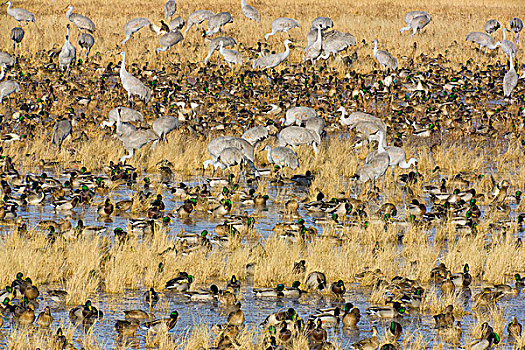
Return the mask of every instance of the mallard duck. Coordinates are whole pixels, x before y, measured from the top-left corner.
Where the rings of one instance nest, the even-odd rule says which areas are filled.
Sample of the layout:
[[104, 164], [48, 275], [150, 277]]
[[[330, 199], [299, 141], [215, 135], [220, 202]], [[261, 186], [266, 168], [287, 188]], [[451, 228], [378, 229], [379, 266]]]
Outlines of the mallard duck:
[[179, 272], [178, 276], [166, 282], [166, 284], [165, 288], [170, 290], [173, 291], [181, 293], [188, 291], [190, 287], [192, 282], [194, 281], [194, 277], [190, 275], [189, 275], [185, 272]]
[[2, 303], [0, 307], [0, 311], [2, 314], [7, 315], [15, 312], [15, 305], [12, 304], [10, 299], [6, 297], [2, 302]]
[[313, 315], [310, 317], [316, 322], [321, 319], [322, 324], [337, 325], [339, 324], [340, 320], [339, 316], [341, 311], [339, 307], [337, 307], [332, 310], [320, 309], [321, 312]]
[[6, 286], [6, 287], [4, 290], [0, 291], [0, 300], [5, 300], [3, 299], [8, 298], [11, 300], [15, 297], [16, 291], [10, 286]]
[[126, 319], [130, 319], [143, 320], [149, 319], [152, 317], [148, 313], [142, 310], [138, 309], [134, 309], [132, 310], [128, 310], [124, 311], [124, 312]]
[[133, 205], [133, 200], [131, 199], [129, 200], [122, 200], [115, 203], [115, 209], [119, 212], [124, 212], [130, 210]]
[[444, 313], [438, 314], [433, 316], [434, 319], [436, 324], [436, 328], [445, 328], [452, 327], [454, 323], [455, 319], [453, 313], [453, 305], [448, 305], [445, 309]]
[[299, 203], [294, 199], [289, 199], [285, 204], [285, 212], [287, 215], [296, 216], [298, 215]]
[[29, 285], [26, 286], [23, 292], [24, 296], [25, 296], [30, 300], [36, 300], [39, 295], [40, 294], [38, 288], [32, 284], [31, 285], [31, 281], [29, 278]]
[[312, 344], [316, 345], [323, 344], [326, 342], [327, 338], [327, 331], [323, 328], [322, 323], [322, 322], [319, 318], [318, 320], [315, 328], [312, 329], [309, 335], [309, 338]]
[[505, 295], [503, 293], [494, 291], [489, 288], [484, 288], [481, 292], [475, 295], [473, 299], [475, 303], [473, 307], [475, 308], [477, 307], [494, 306], [495, 303]]
[[517, 341], [521, 338], [522, 329], [522, 325], [518, 322], [516, 317], [514, 316], [513, 320], [507, 326], [507, 331], [510, 337]]
[[226, 199], [226, 200], [221, 201], [220, 205], [211, 210], [208, 211], [211, 215], [215, 217], [219, 217], [224, 216], [229, 214], [232, 208], [232, 204], [230, 199]]
[[306, 285], [309, 290], [311, 289], [315, 291], [321, 291], [325, 288], [326, 288], [327, 283], [326, 281], [326, 277], [324, 273], [317, 271], [313, 271], [307, 276], [306, 281]]
[[50, 298], [54, 301], [58, 303], [65, 303], [65, 302], [67, 298], [68, 294], [66, 291], [62, 290], [49, 290], [47, 293]]
[[158, 333], [162, 333], [167, 332], [172, 329], [175, 325], [177, 321], [179, 315], [177, 311], [172, 311], [169, 318], [160, 319], [149, 322], [143, 323], [142, 327], [149, 332]]
[[481, 336], [483, 337], [479, 339], [474, 341], [470, 344], [470, 349], [475, 350], [485, 350], [489, 349], [492, 345], [493, 344], [499, 344], [500, 340], [498, 334], [494, 332], [491, 332]]
[[91, 301], [87, 300], [85, 304], [77, 306], [71, 309], [69, 313], [70, 319], [73, 323], [77, 323], [87, 319], [96, 318], [100, 318], [103, 316], [102, 312], [97, 309], [98, 308], [93, 307]]
[[109, 198], [106, 198], [106, 199], [103, 206], [98, 207], [97, 212], [100, 217], [105, 218], [109, 217], [113, 214], [114, 208], [114, 207]]
[[49, 306], [46, 306], [46, 307], [43, 312], [42, 312], [39, 314], [37, 319], [36, 322], [40, 327], [48, 328], [54, 319], [51, 314]]
[[135, 319], [130, 319], [126, 320], [117, 320], [115, 324], [115, 328], [119, 335], [125, 337], [134, 336], [139, 325], [139, 320]]
[[21, 313], [18, 317], [18, 320], [21, 325], [26, 325], [33, 324], [33, 321], [34, 323], [36, 317], [34, 311], [34, 307], [32, 304], [28, 304], [27, 309]]
[[56, 211], [69, 211], [75, 208], [79, 201], [79, 197], [76, 196], [69, 200], [62, 200], [58, 201], [58, 200], [53, 202]]
[[263, 322], [262, 325], [266, 327], [274, 326], [284, 321], [289, 320], [295, 320], [298, 316], [296, 311], [292, 308], [288, 308], [287, 310], [282, 310], [269, 315], [266, 318]]
[[218, 299], [218, 295], [219, 291], [218, 287], [214, 284], [212, 285], [211, 285], [209, 289], [203, 289], [190, 292], [186, 292], [185, 295], [186, 297], [190, 298], [191, 301], [200, 301], [204, 302], [211, 301], [217, 301]]
[[514, 273], [515, 287], [517, 289], [521, 289], [525, 287], [525, 283], [522, 279], [520, 274], [516, 273], [515, 275]]
[[219, 305], [223, 307], [234, 307], [239, 306], [239, 304], [237, 298], [235, 294], [227, 290], [223, 291], [219, 291], [218, 297]]
[[342, 323], [344, 328], [355, 328], [360, 319], [360, 312], [358, 308], [354, 307], [352, 303], [345, 303], [344, 308], [344, 313], [342, 317]]
[[455, 289], [455, 285], [452, 281], [451, 278], [451, 274], [448, 270], [446, 280], [442, 282], [441, 286], [441, 290], [443, 294], [448, 294], [450, 295], [454, 293]]
[[148, 304], [151, 303], [157, 303], [160, 299], [159, 295], [158, 294], [154, 289], [152, 286], [150, 289], [143, 294], [144, 302]]
[[291, 287], [285, 287], [283, 290], [284, 297], [293, 298], [298, 298], [303, 294], [307, 292], [302, 290], [299, 287], [301, 283], [298, 281], [294, 281]]
[[254, 201], [255, 206], [261, 207], [266, 206], [267, 201], [269, 198], [269, 196], [267, 195], [263, 195], [259, 194], [254, 198], [253, 202]]
[[254, 288], [252, 291], [256, 297], [266, 297], [275, 298], [284, 297], [284, 293], [283, 292], [284, 288], [284, 284], [279, 284], [274, 288]]
[[243, 325], [245, 321], [245, 317], [244, 312], [240, 309], [239, 309], [229, 313], [227, 321], [229, 325], [237, 326], [241, 326]]
[[346, 291], [346, 289], [342, 280], [340, 280], [336, 282], [333, 282], [330, 288], [331, 292], [338, 298], [342, 298], [344, 294]]
[[241, 286], [240, 282], [236, 277], [235, 275], [232, 275], [231, 279], [228, 282], [225, 289], [232, 289], [235, 293], [239, 292]]
[[440, 263], [438, 266], [433, 268], [430, 273], [431, 278], [435, 281], [440, 281], [446, 278], [447, 276], [448, 269], [446, 267], [444, 263]]
[[372, 335], [370, 338], [366, 338], [354, 344], [353, 347], [354, 349], [363, 350], [375, 350], [378, 348], [379, 344], [379, 340], [377, 336], [377, 329], [374, 325], [372, 328]]
[[52, 348], [55, 349], [66, 349], [69, 344], [67, 339], [64, 335], [61, 327], [59, 327], [56, 332], [52, 339]]
[[386, 338], [388, 342], [395, 343], [400, 337], [402, 333], [402, 326], [397, 322], [393, 321], [392, 320], [390, 324], [385, 330], [385, 338]]
[[408, 313], [407, 309], [398, 302], [393, 302], [392, 306], [373, 306], [367, 309], [372, 316], [380, 318], [394, 318]]
[[193, 201], [189, 200], [186, 200], [183, 204], [182, 206], [177, 209], [177, 214], [182, 218], [188, 217], [193, 211], [194, 209], [194, 205]]
[[463, 272], [459, 273], [455, 273], [451, 275], [451, 279], [455, 286], [458, 287], [467, 287], [471, 284], [472, 278], [469, 272], [469, 265], [465, 263], [463, 270]]

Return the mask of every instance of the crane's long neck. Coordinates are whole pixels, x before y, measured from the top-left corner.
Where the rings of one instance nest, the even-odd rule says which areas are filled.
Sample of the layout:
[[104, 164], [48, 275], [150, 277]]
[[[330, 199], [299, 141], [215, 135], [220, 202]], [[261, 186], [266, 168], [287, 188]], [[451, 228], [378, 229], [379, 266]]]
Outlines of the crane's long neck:
[[272, 151], [271, 147], [268, 145], [267, 147], [266, 145], [267, 155], [267, 159], [270, 164], [274, 163], [273, 162], [271, 155]]
[[2, 81], [3, 77], [4, 79], [5, 73], [5, 65], [3, 64], [0, 65], [1, 66], [0, 69], [1, 67], [0, 77], [0, 81]]
[[12, 6], [12, 2], [10, 1], [6, 4], [8, 5], [7, 10], [8, 13], [10, 11]]
[[66, 14], [66, 17], [69, 19], [71, 15], [73, 10], [73, 6], [70, 5]]
[[384, 132], [380, 131], [377, 132], [379, 132], [378, 149], [378, 153], [382, 153], [387, 151], [385, 149], [386, 143], [385, 136]]
[[375, 40], [374, 43], [374, 47], [373, 51], [374, 55], [376, 54], [378, 50], [377, 49], [377, 40]]
[[123, 54], [122, 52], [122, 63], [120, 69], [120, 73], [123, 74], [127, 73], [125, 65], [126, 55], [125, 51]]
[[316, 42], [316, 44], [320, 46], [322, 41], [322, 34], [321, 27], [316, 28], [318, 29], [318, 34]]
[[503, 38], [503, 40], [506, 40], [506, 28], [502, 28]]
[[509, 71], [513, 71], [515, 70], [513, 64], [513, 58], [512, 54], [510, 54], [509, 61]]
[[70, 29], [68, 25], [66, 35], [65, 40], [66, 38], [65, 43], [68, 44], [69, 44], [69, 41]]
[[342, 107], [341, 116], [341, 120], [344, 120], [346, 117], [346, 109], [343, 105]]
[[285, 42], [285, 49], [284, 56], [285, 58], [288, 57], [288, 56], [290, 52], [289, 46], [289, 42], [287, 42], [289, 41]]
[[120, 108], [117, 108], [117, 117], [116, 130], [117, 134], [119, 134], [121, 125], [122, 125], [121, 123], [120, 112]]
[[417, 163], [417, 160], [415, 158], [411, 158], [407, 163], [406, 158], [402, 160], [398, 165], [400, 168], [405, 169], [409, 168]]

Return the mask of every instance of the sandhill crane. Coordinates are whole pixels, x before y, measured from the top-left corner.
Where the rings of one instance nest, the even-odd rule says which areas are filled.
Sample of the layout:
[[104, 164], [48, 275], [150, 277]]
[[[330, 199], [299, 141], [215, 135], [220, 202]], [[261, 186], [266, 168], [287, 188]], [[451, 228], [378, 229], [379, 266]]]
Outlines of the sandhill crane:
[[268, 129], [265, 127], [260, 125], [251, 128], [245, 131], [241, 137], [242, 138], [249, 142], [255, 147], [257, 143], [267, 138], [269, 135]]
[[241, 150], [247, 159], [253, 163], [254, 159], [255, 152], [254, 147], [251, 143], [244, 139], [236, 137], [224, 136], [222, 137], [218, 137], [211, 141], [208, 145], [208, 151], [211, 157], [216, 161], [222, 149], [229, 147], [235, 147]]
[[516, 45], [519, 45], [519, 35], [521, 31], [523, 28], [523, 23], [521, 19], [517, 18], [512, 18], [509, 23], [511, 29], [514, 33], [516, 38]]
[[2, 62], [0, 62], [0, 103], [2, 103], [4, 98], [4, 97], [8, 97], [9, 105], [11, 104], [10, 97], [10, 95], [19, 91], [20, 87], [19, 83], [14, 80], [8, 80], [2, 81], [5, 75], [5, 72], [6, 64]]
[[175, 1], [173, 0], [169, 0], [165, 3], [164, 8], [164, 16], [166, 21], [169, 19], [171, 19], [175, 13], [177, 8], [177, 5]]
[[86, 30], [92, 33], [96, 30], [96, 29], [95, 25], [93, 21], [87, 17], [83, 15], [75, 13], [72, 13], [73, 9], [73, 5], [69, 5], [68, 10], [66, 14], [67, 19], [77, 26], [79, 30]]
[[355, 38], [350, 33], [346, 33], [333, 30], [323, 34], [322, 47], [322, 52], [320, 58], [325, 59], [329, 58], [332, 53], [335, 59], [335, 54], [338, 54], [346, 49], [350, 46], [355, 46], [356, 44]]
[[429, 22], [430, 24], [431, 19], [430, 15], [428, 13], [420, 15], [411, 18], [411, 20], [406, 24], [408, 25], [400, 29], [400, 33], [404, 33], [403, 32], [408, 30], [412, 30], [412, 32], [411, 36], [412, 36], [417, 33], [418, 29], [421, 33], [421, 31]]
[[375, 187], [375, 181], [379, 178], [385, 175], [387, 169], [388, 169], [390, 161], [388, 153], [383, 150], [375, 156], [371, 158], [368, 162], [365, 162], [361, 168], [357, 170], [356, 174], [352, 178], [356, 180], [358, 184], [363, 184], [367, 182], [367, 181], [371, 181], [370, 188]]
[[508, 40], [506, 40], [506, 34], [507, 30], [506, 28], [502, 28], [503, 35], [503, 39], [501, 41], [497, 42], [496, 41], [496, 45], [500, 46], [505, 55], [508, 59], [512, 60], [512, 58], [516, 57], [517, 51], [516, 47], [514, 43]]
[[342, 113], [340, 119], [340, 123], [343, 125], [349, 126], [352, 128], [356, 126], [360, 122], [369, 122], [374, 123], [381, 127], [386, 133], [387, 128], [386, 124], [379, 118], [367, 113], [361, 112], [353, 112], [346, 118], [346, 110], [344, 106], [341, 106], [337, 111]]
[[426, 11], [421, 11], [417, 10], [415, 11], [411, 11], [406, 14], [404, 18], [404, 20], [407, 25], [411, 22], [413, 18], [420, 16], [428, 16], [430, 19], [430, 14]]
[[299, 23], [294, 19], [290, 18], [283, 17], [279, 18], [278, 18], [273, 21], [271, 26], [272, 30], [271, 32], [266, 34], [265, 36], [265, 40], [268, 40], [269, 37], [276, 34], [278, 32], [286, 32], [289, 36], [288, 30], [297, 27], [301, 28], [300, 27]]
[[289, 46], [291, 44], [291, 40], [287, 39], [284, 42], [285, 48], [286, 48], [284, 52], [274, 54], [270, 54], [265, 56], [261, 56], [254, 60], [253, 59], [252, 68], [254, 69], [259, 68], [264, 70], [270, 68], [274, 68], [280, 64], [285, 60], [286, 60], [289, 55], [290, 51]]
[[120, 119], [122, 123], [137, 122], [144, 122], [144, 117], [140, 112], [130, 108], [126, 107], [121, 107], [119, 106], [109, 111], [108, 116], [108, 120], [101, 123], [101, 125], [111, 127], [116, 123], [120, 112]]
[[0, 51], [0, 65], [3, 64], [4, 64], [8, 67], [10, 67], [14, 66], [15, 62], [15, 58], [11, 55], [8, 53]]
[[334, 24], [332, 20], [330, 18], [326, 17], [317, 17], [312, 21], [312, 25], [311, 26], [312, 30], [317, 28], [321, 28], [323, 31], [327, 29], [332, 28]]
[[13, 50], [15, 50], [16, 49], [16, 45], [19, 45], [23, 39], [25, 34], [23, 28], [19, 27], [14, 27], [11, 31], [11, 40], [13, 40]]
[[226, 167], [231, 173], [231, 167], [237, 165], [241, 167], [246, 163], [251, 167], [254, 172], [255, 176], [259, 177], [261, 175], [258, 171], [248, 159], [245, 156], [241, 150], [235, 147], [228, 147], [223, 149], [219, 155], [215, 164], [217, 169], [219, 166], [223, 171]]
[[206, 20], [208, 20], [211, 16], [215, 16], [213, 12], [208, 10], [197, 10], [189, 15], [187, 23], [187, 26], [184, 32], [185, 35], [191, 28], [194, 24], [199, 25]]
[[357, 134], [361, 140], [366, 139], [369, 143], [372, 141], [378, 141], [380, 134], [385, 132], [381, 125], [374, 122], [368, 121], [361, 121], [355, 124], [355, 130]]
[[260, 22], [260, 15], [258, 11], [252, 6], [246, 3], [246, 0], [241, 0], [241, 10], [244, 16], [248, 18], [257, 22]]
[[392, 56], [389, 52], [382, 50], [378, 50], [377, 48], [378, 40], [374, 39], [374, 43], [373, 56], [384, 69], [388, 68], [394, 70], [396, 70], [398, 65], [397, 60], [396, 58]]
[[231, 67], [232, 64], [242, 66], [243, 60], [241, 53], [235, 50], [228, 49], [224, 49], [224, 45], [223, 41], [219, 41], [219, 51], [223, 58], [228, 64]]
[[321, 53], [322, 45], [321, 47], [322, 41], [322, 31], [321, 27], [317, 27], [317, 38], [315, 42], [310, 45], [308, 45], [305, 49], [303, 53], [303, 62], [310, 60], [313, 65], [315, 59], [316, 60], [317, 60]]
[[219, 48], [219, 44], [222, 42], [223, 43], [223, 47], [233, 47], [238, 43], [231, 37], [216, 37], [218, 38], [211, 39], [209, 43], [209, 47], [208, 54], [204, 60], [205, 65], [206, 64], [213, 54]]
[[210, 37], [217, 33], [221, 30], [223, 26], [229, 23], [233, 23], [233, 19], [230, 13], [226, 12], [221, 12], [208, 18], [208, 30], [206, 34]]
[[76, 49], [71, 43], [69, 39], [70, 31], [70, 26], [71, 25], [67, 24], [67, 30], [65, 38], [65, 42], [58, 56], [60, 68], [63, 71], [68, 71], [68, 75], [70, 74], [72, 66], [75, 64], [76, 58]]
[[286, 147], [276, 147], [272, 149], [268, 144], [265, 148], [267, 152], [267, 159], [270, 164], [275, 164], [279, 166], [281, 170], [285, 167], [291, 168], [293, 170], [297, 169], [299, 165], [298, 159], [296, 153], [292, 150]]
[[132, 100], [132, 95], [138, 95], [142, 99], [143, 99], [145, 104], [147, 104], [151, 98], [152, 90], [144, 84], [138, 79], [131, 74], [126, 71], [125, 62], [126, 56], [126, 52], [121, 52], [122, 58], [122, 63], [120, 69], [120, 79], [122, 84], [124, 88], [128, 94], [128, 101]]
[[497, 20], [493, 19], [492, 19], [488, 21], [487, 21], [484, 27], [485, 30], [487, 34], [491, 35], [497, 31], [501, 26], [499, 22]]
[[[417, 167], [417, 158], [410, 158], [408, 162], [406, 160], [406, 152], [402, 148], [394, 146], [386, 146], [386, 141], [385, 139], [386, 135], [382, 132], [380, 132], [378, 141], [378, 150], [370, 152], [365, 159], [365, 163], [369, 162], [373, 158], [380, 152], [380, 148], [384, 149], [388, 153], [389, 157], [389, 165], [392, 170], [392, 176], [395, 182], [394, 167], [398, 166], [403, 169], [408, 169], [413, 165]], [[379, 145], [381, 143], [381, 148]]]
[[466, 37], [466, 41], [470, 41], [479, 45], [480, 45], [480, 54], [481, 52], [481, 47], [484, 47], [492, 50], [497, 48], [498, 45], [495, 44], [494, 41], [491, 36], [485, 33], [479, 32], [469, 32]]
[[61, 146], [64, 140], [71, 135], [72, 127], [72, 122], [66, 119], [62, 119], [64, 120], [57, 121], [54, 126], [52, 131], [51, 142], [57, 146], [60, 151], [61, 147]]
[[177, 30], [178, 31], [171, 31], [162, 35], [159, 40], [159, 42], [161, 47], [156, 49], [155, 52], [157, 53], [161, 51], [163, 52], [167, 50], [184, 39], [182, 34], [181, 32]]
[[90, 51], [94, 44], [94, 38], [91, 34], [87, 33], [81, 32], [79, 36], [78, 43], [81, 49], [80, 48], [79, 57], [81, 54], [83, 49], [87, 50], [86, 51], [85, 55], [85, 59], [87, 62]]
[[297, 126], [290, 126], [281, 130], [278, 136], [278, 144], [280, 147], [284, 147], [288, 145], [292, 146], [295, 150], [295, 147], [304, 144], [312, 146], [316, 155], [318, 154], [318, 149], [317, 145], [320, 145], [321, 141], [320, 136], [316, 131]]
[[143, 17], [138, 17], [140, 18], [136, 18], [132, 19], [125, 24], [124, 28], [126, 36], [126, 38], [122, 41], [122, 45], [124, 45], [127, 41], [133, 37], [134, 37], [134, 34], [144, 27], [147, 26], [153, 31], [158, 34], [160, 33], [160, 28], [151, 23], [152, 22], [148, 19]]
[[117, 136], [122, 142], [126, 152], [128, 152], [128, 154], [121, 157], [119, 162], [125, 162], [126, 159], [133, 157], [135, 150], [138, 150], [148, 143], [159, 139], [158, 135], [154, 131], [150, 129], [132, 129], [125, 133], [122, 130], [122, 124], [120, 118], [120, 113], [118, 108], [117, 111]]
[[34, 22], [35, 20], [34, 14], [24, 9], [20, 8], [11, 8], [12, 6], [12, 2], [8, 0], [7, 5], [8, 5], [7, 10], [7, 14], [12, 17], [17, 21], [19, 22], [19, 24], [23, 21], [27, 23], [28, 22]]
[[315, 131], [319, 136], [323, 135], [324, 131], [325, 123], [323, 118], [318, 116], [314, 116], [316, 117], [311, 117], [306, 120], [305, 123], [305, 127], [306, 129]]
[[185, 23], [185, 21], [183, 17], [176, 17], [176, 18], [170, 21], [169, 26], [170, 31], [173, 31], [180, 30], [184, 27]]
[[[152, 124], [152, 128], [154, 132], [158, 135], [161, 140], [165, 140], [167, 143], [166, 135], [174, 130], [179, 128], [181, 124], [178, 118], [171, 116], [164, 116], [156, 119]], [[154, 145], [158, 142], [156, 140], [153, 145]]]
[[513, 62], [513, 58], [512, 56], [509, 60], [509, 69], [505, 75], [503, 81], [504, 98], [505, 97], [509, 97], [510, 98], [512, 92], [516, 86], [518, 81], [518, 76], [514, 68]]
[[289, 108], [286, 112], [285, 118], [286, 119], [282, 118], [278, 121], [284, 126], [289, 126], [295, 123], [295, 124], [299, 126], [303, 124], [307, 119], [317, 116], [317, 112], [311, 107], [300, 106]]

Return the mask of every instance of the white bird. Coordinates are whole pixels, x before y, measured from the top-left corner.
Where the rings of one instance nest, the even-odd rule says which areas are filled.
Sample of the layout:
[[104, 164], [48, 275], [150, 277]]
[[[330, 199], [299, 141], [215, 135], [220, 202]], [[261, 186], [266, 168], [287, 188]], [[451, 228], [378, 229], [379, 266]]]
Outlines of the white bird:
[[[241, 169], [244, 163], [250, 163], [246, 158], [241, 150], [235, 147], [228, 147], [223, 149], [219, 155], [215, 164], [214, 164], [216, 168], [219, 167], [223, 170], [227, 168], [231, 175], [231, 167], [236, 165], [240, 165]], [[258, 169], [254, 169], [256, 176], [260, 176], [257, 170]]]
[[317, 37], [316, 41], [306, 47], [303, 53], [303, 62], [310, 60], [313, 65], [314, 61], [318, 59], [321, 53], [322, 49], [322, 31], [321, 27], [317, 27]]
[[208, 144], [208, 151], [213, 160], [217, 160], [220, 153], [225, 148], [230, 147], [234, 147], [240, 149], [248, 160], [252, 163], [254, 162], [255, 151], [254, 147], [251, 143], [244, 139], [236, 137], [225, 136], [221, 137], [217, 137]]
[[504, 97], [509, 97], [510, 98], [512, 92], [516, 86], [518, 81], [518, 76], [514, 68], [513, 61], [513, 57], [511, 57], [509, 61], [509, 69], [505, 75], [503, 81], [503, 85]]
[[342, 106], [336, 111], [342, 113], [340, 119], [341, 125], [349, 126], [352, 128], [356, 126], [360, 122], [369, 122], [377, 124], [379, 126], [386, 132], [387, 128], [386, 124], [379, 118], [367, 113], [361, 112], [353, 112], [346, 118], [346, 110], [344, 106]]
[[278, 121], [284, 126], [289, 126], [293, 124], [300, 126], [308, 119], [317, 116], [317, 113], [314, 108], [302, 106], [295, 106], [297, 107], [292, 107], [287, 110], [285, 115], [286, 119], [282, 118]]
[[358, 184], [363, 184], [367, 182], [367, 181], [371, 181], [371, 187], [375, 185], [375, 181], [379, 178], [383, 176], [388, 168], [390, 163], [390, 159], [388, 153], [385, 151], [381, 137], [385, 137], [383, 133], [380, 133], [380, 139], [377, 154], [369, 159], [364, 164], [356, 173], [352, 178], [356, 179]]
[[7, 97], [10, 105], [10, 95], [14, 93], [16, 93], [20, 90], [20, 86], [19, 83], [14, 80], [8, 80], [2, 81], [5, 75], [5, 72], [6, 64], [2, 62], [0, 62], [0, 70], [1, 68], [0, 75], [0, 103], [2, 103], [5, 96], [6, 97]]
[[223, 43], [223, 47], [233, 47], [238, 43], [231, 37], [216, 37], [218, 38], [211, 39], [209, 43], [209, 47], [208, 54], [204, 60], [205, 65], [206, 64], [213, 54], [219, 48], [219, 44], [222, 42]]
[[[181, 124], [178, 118], [171, 116], [164, 116], [156, 119], [152, 124], [152, 128], [154, 132], [158, 135], [161, 140], [165, 140], [167, 143], [166, 135], [174, 130], [178, 129]], [[156, 140], [154, 146], [157, 142]]]
[[121, 123], [119, 110], [117, 110], [117, 122], [116, 133], [118, 138], [120, 139], [124, 146], [125, 150], [128, 154], [121, 157], [119, 162], [125, 162], [126, 159], [133, 157], [135, 150], [138, 150], [148, 143], [159, 139], [158, 135], [154, 131], [150, 129], [129, 129], [123, 132], [122, 123]]
[[199, 25], [206, 20], [208, 20], [211, 16], [215, 16], [213, 12], [208, 10], [197, 10], [189, 15], [187, 23], [187, 26], [184, 32], [185, 35], [191, 28], [194, 24]]
[[511, 30], [514, 32], [516, 39], [516, 45], [519, 45], [519, 35], [521, 31], [523, 28], [523, 23], [521, 19], [517, 18], [512, 18], [509, 23], [510, 25]]
[[324, 131], [325, 123], [323, 118], [318, 116], [314, 116], [307, 119], [304, 124], [306, 129], [315, 131], [319, 136], [323, 135]]
[[169, 26], [170, 31], [173, 31], [180, 30], [184, 27], [185, 23], [185, 21], [183, 17], [176, 17], [176, 18], [170, 21]]
[[374, 39], [374, 43], [373, 56], [384, 69], [388, 68], [394, 70], [396, 70], [398, 65], [397, 60], [396, 58], [392, 56], [389, 52], [382, 50], [378, 50], [377, 48], [378, 40]]
[[66, 14], [67, 19], [77, 26], [80, 30], [86, 30], [92, 33], [96, 30], [96, 28], [94, 22], [86, 16], [80, 14], [74, 13], [72, 13], [73, 9], [73, 5], [69, 5], [68, 10]]
[[288, 30], [297, 27], [301, 28], [300, 27], [299, 23], [294, 19], [290, 18], [283, 17], [279, 18], [278, 18], [273, 21], [271, 26], [272, 30], [271, 32], [266, 34], [265, 36], [265, 40], [268, 40], [269, 37], [276, 34], [278, 32], [285, 32], [289, 35]]
[[486, 33], [492, 36], [492, 34], [496, 32], [500, 27], [501, 26], [499, 22], [497, 20], [493, 19], [487, 21], [484, 27]]
[[231, 69], [232, 65], [232, 64], [242, 66], [243, 60], [241, 53], [235, 50], [228, 49], [224, 49], [224, 45], [223, 41], [219, 41], [219, 51], [223, 58], [228, 64]]
[[426, 11], [421, 11], [417, 10], [415, 11], [411, 11], [406, 14], [404, 18], [404, 20], [407, 25], [411, 22], [413, 18], [420, 16], [426, 16], [430, 17], [430, 14]]
[[350, 46], [356, 46], [356, 41], [354, 36], [349, 33], [340, 32], [335, 30], [333, 30], [323, 34], [322, 45], [322, 52], [320, 58], [324, 59], [328, 59], [332, 53], [335, 59], [335, 54], [340, 54], [340, 52], [346, 50]]
[[412, 36], [417, 33], [418, 29], [421, 33], [421, 31], [431, 20], [431, 16], [427, 13], [426, 13], [411, 18], [409, 22], [408, 21], [407, 26], [406, 26], [400, 29], [400, 33], [404, 33], [403, 32], [408, 30], [412, 30], [412, 32], [411, 36]]
[[69, 39], [70, 31], [70, 26], [71, 25], [67, 24], [67, 32], [65, 38], [65, 42], [58, 56], [60, 68], [63, 71], [68, 71], [68, 75], [71, 71], [71, 67], [75, 64], [76, 60], [76, 49], [71, 43]]
[[92, 47], [94, 44], [94, 37], [90, 34], [81, 32], [79, 36], [78, 43], [81, 48], [79, 54], [80, 57], [83, 48], [84, 49], [86, 50], [85, 57], [86, 62], [88, 60], [88, 56]]
[[159, 40], [160, 46], [162, 47], [156, 48], [155, 52], [157, 53], [161, 51], [163, 52], [167, 50], [178, 43], [182, 41], [184, 38], [181, 32], [177, 30], [175, 31], [171, 31], [162, 35]]
[[318, 149], [317, 145], [320, 145], [321, 141], [320, 135], [316, 131], [297, 126], [290, 126], [281, 130], [278, 136], [278, 144], [280, 147], [284, 147], [288, 145], [292, 146], [295, 150], [295, 147], [303, 144], [310, 145], [313, 147], [315, 154], [318, 154]]
[[267, 152], [267, 159], [269, 163], [278, 165], [282, 169], [287, 166], [293, 170], [297, 169], [299, 165], [298, 159], [296, 153], [292, 150], [286, 147], [276, 147], [272, 149], [268, 144], [265, 148]]
[[8, 67], [10, 67], [14, 66], [15, 62], [15, 58], [11, 55], [8, 53], [0, 51], [0, 65], [3, 64], [4, 64]]
[[495, 44], [494, 41], [491, 36], [485, 33], [479, 32], [469, 32], [466, 37], [466, 41], [470, 41], [479, 45], [480, 45], [480, 53], [481, 51], [481, 47], [484, 47], [492, 50], [497, 48], [498, 45]]
[[230, 13], [226, 12], [221, 12], [217, 14], [209, 17], [208, 20], [208, 30], [206, 34], [210, 37], [222, 30], [223, 26], [229, 23], [233, 23], [233, 19]]
[[131, 100], [133, 95], [138, 95], [144, 102], [146, 104], [150, 101], [152, 92], [150, 88], [149, 88], [138, 79], [128, 72], [127, 71], [125, 65], [126, 53], [121, 51], [122, 59], [122, 63], [120, 69], [120, 79], [122, 84], [124, 88], [128, 94], [128, 101]]
[[506, 28], [502, 28], [503, 38], [502, 40], [496, 43], [496, 45], [499, 45], [505, 54], [507, 58], [508, 59], [512, 60], [512, 58], [516, 57], [517, 53], [517, 51], [516, 47], [514, 43], [506, 39], [506, 34], [507, 30]]
[[165, 3], [164, 8], [164, 12], [165, 20], [171, 19], [174, 14], [175, 14], [177, 7], [177, 5], [175, 1], [173, 0], [169, 0]]
[[122, 123], [139, 122], [144, 122], [144, 117], [140, 112], [130, 108], [126, 107], [119, 106], [109, 111], [108, 116], [108, 120], [101, 123], [101, 125], [111, 127], [116, 123], [120, 112], [120, 119]]
[[12, 6], [12, 2], [8, 0], [7, 5], [8, 5], [7, 10], [7, 14], [14, 18], [15, 20], [19, 22], [19, 24], [23, 21], [27, 23], [28, 22], [34, 22], [35, 20], [34, 14], [24, 9], [20, 8], [11, 8]]
[[65, 139], [71, 135], [72, 127], [72, 122], [66, 119], [62, 119], [64, 120], [57, 121], [54, 126], [52, 132], [51, 140], [53, 144], [57, 145], [58, 149], [60, 150], [62, 144]]
[[258, 11], [252, 6], [246, 3], [246, 0], [241, 0], [241, 10], [244, 16], [248, 18], [257, 22], [260, 22], [260, 15]]
[[160, 34], [160, 30], [157, 26], [153, 25], [149, 19], [142, 17], [138, 17], [140, 18], [136, 18], [132, 19], [125, 24], [124, 28], [126, 36], [126, 38], [122, 41], [122, 45], [123, 45], [130, 39], [134, 36], [134, 34], [144, 27], [147, 26], [153, 31], [158, 34]]
[[245, 131], [241, 137], [242, 138], [249, 142], [255, 147], [258, 142], [262, 141], [268, 137], [269, 135], [268, 129], [264, 126], [259, 125], [251, 128]]
[[291, 40], [287, 39], [284, 42], [285, 47], [285, 51], [280, 53], [265, 55], [267, 56], [261, 56], [254, 60], [253, 59], [252, 68], [254, 69], [259, 68], [264, 70], [270, 68], [274, 68], [280, 64], [287, 59], [290, 53], [289, 45], [291, 44]]

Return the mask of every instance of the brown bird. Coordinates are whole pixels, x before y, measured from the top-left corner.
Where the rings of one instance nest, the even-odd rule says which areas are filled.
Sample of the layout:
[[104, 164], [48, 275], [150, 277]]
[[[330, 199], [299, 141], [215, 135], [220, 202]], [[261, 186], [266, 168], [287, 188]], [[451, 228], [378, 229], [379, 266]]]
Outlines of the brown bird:
[[43, 312], [42, 312], [39, 314], [37, 319], [36, 322], [40, 327], [48, 328], [54, 319], [51, 314], [49, 306], [46, 306], [46, 307]]
[[507, 326], [507, 331], [510, 337], [517, 341], [521, 338], [522, 329], [522, 325], [518, 322], [516, 317], [514, 317], [512, 322], [510, 322]]

